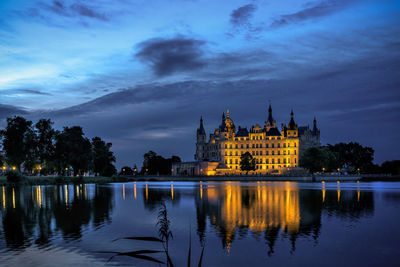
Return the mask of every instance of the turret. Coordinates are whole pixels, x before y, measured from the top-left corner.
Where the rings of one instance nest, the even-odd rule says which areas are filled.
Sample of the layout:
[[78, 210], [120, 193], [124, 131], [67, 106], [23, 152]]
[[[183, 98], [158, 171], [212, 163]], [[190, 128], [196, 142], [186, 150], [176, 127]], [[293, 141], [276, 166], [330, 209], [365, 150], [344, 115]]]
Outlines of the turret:
[[276, 126], [276, 122], [273, 118], [272, 113], [272, 108], [270, 103], [268, 110], [268, 118], [266, 122], [265, 121], [264, 129], [267, 131], [269, 131], [270, 128], [275, 128]]
[[197, 160], [199, 161], [204, 159], [204, 154], [206, 142], [206, 135], [203, 124], [203, 120], [201, 116], [200, 121], [200, 125], [198, 129], [197, 130], [197, 134], [196, 136], [197, 140], [196, 145], [196, 149], [195, 160]]
[[291, 118], [288, 125], [287, 130], [287, 135], [291, 137], [295, 137], [298, 136], [298, 127], [294, 120], [294, 114], [292, 109], [291, 111]]

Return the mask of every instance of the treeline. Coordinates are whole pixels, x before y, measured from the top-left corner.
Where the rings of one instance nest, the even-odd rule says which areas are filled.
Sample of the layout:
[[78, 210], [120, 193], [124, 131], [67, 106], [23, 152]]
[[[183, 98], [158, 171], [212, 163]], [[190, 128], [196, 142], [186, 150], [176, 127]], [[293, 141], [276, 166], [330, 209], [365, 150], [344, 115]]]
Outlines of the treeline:
[[133, 169], [128, 166], [121, 167], [120, 175], [132, 175], [138, 173], [142, 175], [148, 174], [146, 175], [171, 175], [172, 169], [172, 163], [177, 162], [181, 162], [181, 158], [177, 156], [173, 156], [170, 158], [165, 158], [153, 151], [150, 151], [144, 154], [143, 164], [139, 173], [135, 164]]
[[91, 171], [96, 175], [107, 176], [111, 176], [116, 173], [116, 169], [114, 165], [115, 158], [111, 149], [112, 144], [104, 141], [99, 137], [94, 137], [91, 140], [84, 136], [81, 126], [64, 127], [62, 131], [54, 130], [53, 123], [50, 119], [41, 119], [35, 124], [18, 115], [12, 118], [7, 118], [7, 123], [6, 128], [0, 131], [0, 137], [4, 153], [0, 158], [0, 162], [4, 171], [6, 163], [9, 169], [23, 171], [28, 174], [35, 174], [39, 173], [44, 175], [53, 174], [64, 175], [72, 173], [75, 175], [81, 175], [86, 172]]
[[324, 171], [328, 172], [335, 171], [345, 171], [349, 173], [364, 173], [377, 174], [379, 173], [396, 175], [400, 174], [400, 161], [389, 161], [385, 162], [380, 166], [373, 163], [374, 157], [374, 151], [371, 147], [363, 146], [356, 142], [352, 142], [348, 143], [340, 143], [333, 145], [328, 144], [327, 146], [313, 147], [306, 150], [300, 159], [300, 166], [308, 169], [311, 173]]

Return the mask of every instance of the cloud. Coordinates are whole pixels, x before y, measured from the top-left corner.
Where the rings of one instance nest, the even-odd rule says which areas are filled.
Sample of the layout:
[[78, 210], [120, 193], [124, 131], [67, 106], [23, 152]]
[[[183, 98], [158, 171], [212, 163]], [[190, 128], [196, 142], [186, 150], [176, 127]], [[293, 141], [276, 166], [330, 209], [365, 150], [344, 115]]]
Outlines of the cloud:
[[250, 24], [250, 20], [257, 8], [254, 4], [248, 4], [233, 10], [230, 16], [230, 21], [233, 25], [238, 27], [241, 26], [249, 26]]
[[308, 20], [321, 17], [326, 16], [339, 11], [353, 2], [355, 2], [351, 0], [325, 0], [314, 4], [316, 5], [309, 6], [297, 12], [289, 14], [282, 15], [278, 18], [273, 21], [271, 25], [274, 28], [297, 23]]
[[38, 91], [40, 90], [28, 89], [19, 89], [21, 90], [16, 90], [20, 93], [30, 94], [39, 95], [48, 95], [50, 96], [51, 94], [46, 92]]
[[5, 119], [5, 118], [17, 115], [23, 115], [28, 114], [28, 112], [22, 108], [10, 105], [6, 105], [0, 104], [0, 119], [1, 117], [0, 123], [2, 123], [1, 119], [2, 120]]
[[[65, 3], [65, 1], [58, 0], [54, 0], [51, 4], [43, 3], [40, 5], [43, 9], [64, 17], [82, 17], [99, 20], [104, 21], [109, 20], [108, 16], [101, 12], [97, 11], [95, 7], [84, 4], [80, 1], [76, 1], [69, 5]], [[39, 11], [35, 9], [30, 9], [31, 14], [36, 14], [36, 16], [43, 18]]]
[[145, 41], [137, 45], [138, 52], [134, 55], [143, 62], [149, 65], [157, 76], [164, 76], [179, 72], [187, 72], [197, 70], [207, 65], [203, 59], [203, 48], [205, 41], [188, 38], [181, 36], [177, 36], [177, 37], [169, 39], [156, 38]]

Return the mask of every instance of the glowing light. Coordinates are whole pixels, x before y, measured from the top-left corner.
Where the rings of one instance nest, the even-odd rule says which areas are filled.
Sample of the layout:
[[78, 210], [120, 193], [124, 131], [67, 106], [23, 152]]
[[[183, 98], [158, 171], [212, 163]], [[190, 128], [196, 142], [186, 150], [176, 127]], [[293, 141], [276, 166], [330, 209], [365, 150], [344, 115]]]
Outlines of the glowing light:
[[137, 197], [136, 188], [136, 182], [134, 182], [134, 199], [138, 198]]
[[174, 197], [174, 193], [173, 184], [171, 181], [171, 198], [173, 201]]
[[147, 182], [145, 186], [146, 200], [148, 200], [148, 187]]
[[4, 185], [2, 188], [2, 193], [3, 205], [4, 210], [6, 206], [6, 205], [5, 190]]
[[123, 200], [125, 200], [125, 184], [123, 184]]
[[15, 209], [15, 192], [13, 187], [12, 191], [12, 195], [13, 205], [13, 209]]
[[201, 199], [203, 195], [203, 191], [202, 182], [200, 182], [200, 197]]
[[69, 199], [68, 194], [68, 186], [66, 185], [64, 186], [65, 192], [65, 204], [68, 204], [68, 197]]
[[14, 166], [12, 166], [12, 170], [16, 170], [16, 167]]

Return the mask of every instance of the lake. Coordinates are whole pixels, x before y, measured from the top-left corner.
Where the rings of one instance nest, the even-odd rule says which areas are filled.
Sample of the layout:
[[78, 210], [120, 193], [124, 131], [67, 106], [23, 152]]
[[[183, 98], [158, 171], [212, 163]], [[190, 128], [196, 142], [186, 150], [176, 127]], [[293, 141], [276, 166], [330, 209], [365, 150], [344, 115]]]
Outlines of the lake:
[[[175, 266], [186, 266], [190, 247], [192, 266], [197, 266], [203, 247], [204, 251], [202, 259], [203, 266], [297, 266], [301, 265], [324, 266], [399, 266], [400, 246], [400, 182], [344, 182], [308, 183], [286, 182], [131, 182], [125, 183], [100, 185], [86, 184], [48, 186], [23, 186], [19, 187], [5, 186], [0, 188], [0, 266], [164, 266], [167, 261], [165, 250], [166, 243], [157, 241], [159, 237], [159, 211], [166, 213], [172, 235], [168, 242], [168, 255]], [[137, 251], [127, 256], [119, 253]]]

